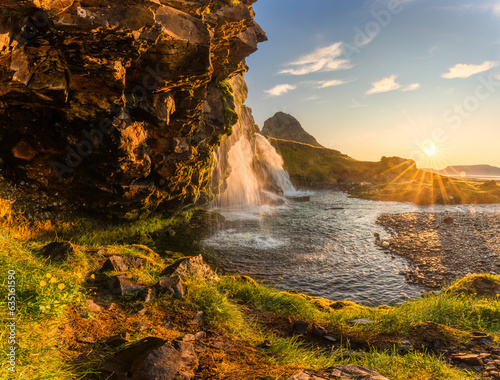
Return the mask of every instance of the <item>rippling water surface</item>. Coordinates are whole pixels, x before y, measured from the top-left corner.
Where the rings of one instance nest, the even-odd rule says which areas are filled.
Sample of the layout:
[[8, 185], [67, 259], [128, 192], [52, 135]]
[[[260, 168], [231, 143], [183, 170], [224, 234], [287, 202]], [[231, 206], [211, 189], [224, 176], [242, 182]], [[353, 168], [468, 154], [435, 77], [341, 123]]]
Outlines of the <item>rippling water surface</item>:
[[423, 289], [417, 286], [407, 284], [400, 272], [406, 267], [405, 259], [386, 254], [377, 246], [374, 233], [379, 233], [382, 238], [388, 234], [376, 223], [378, 214], [426, 211], [455, 211], [468, 209], [454, 206], [419, 207], [408, 203], [379, 202], [348, 198], [344, 193], [335, 191], [316, 191], [311, 197], [311, 202], [291, 203], [274, 208], [268, 207], [250, 210], [226, 210], [221, 212], [227, 220], [208, 238], [203, 241], [209, 259], [226, 272], [249, 275], [257, 279], [269, 280], [280, 287], [335, 300], [349, 300], [367, 305], [382, 304], [395, 304], [420, 293]]

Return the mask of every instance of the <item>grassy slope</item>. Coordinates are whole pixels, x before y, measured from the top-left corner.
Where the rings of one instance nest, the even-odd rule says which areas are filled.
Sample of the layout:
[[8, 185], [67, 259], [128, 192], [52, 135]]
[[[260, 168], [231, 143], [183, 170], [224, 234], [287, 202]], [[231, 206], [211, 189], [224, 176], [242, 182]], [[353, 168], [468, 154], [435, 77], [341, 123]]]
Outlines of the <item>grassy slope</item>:
[[[2, 226], [0, 234], [0, 262], [4, 274], [9, 269], [16, 270], [18, 310], [18, 373], [16, 378], [22, 380], [95, 378], [90, 376], [108, 357], [125, 346], [113, 347], [100, 342], [113, 335], [129, 332], [129, 344], [146, 336], [156, 336], [168, 339], [180, 338], [187, 332], [196, 332], [190, 321], [199, 309], [206, 313], [202, 327], [210, 337], [199, 343], [207, 349], [200, 359], [199, 377], [206, 379], [286, 379], [302, 368], [320, 368], [340, 364], [357, 364], [376, 370], [392, 379], [474, 379], [473, 375], [454, 369], [434, 355], [416, 349], [403, 356], [393, 348], [400, 340], [412, 335], [423, 322], [430, 321], [444, 325], [437, 327], [436, 336], [456, 345], [465, 342], [467, 331], [480, 330], [495, 334], [500, 331], [500, 301], [482, 298], [474, 295], [447, 294], [431, 295], [394, 307], [369, 308], [351, 303], [339, 303], [271, 289], [244, 277], [224, 277], [217, 285], [194, 280], [187, 281], [188, 295], [184, 300], [175, 300], [166, 294], [157, 298], [143, 317], [136, 313], [143, 305], [131, 299], [111, 298], [118, 306], [118, 310], [93, 313], [85, 302], [110, 275], [97, 272], [106, 255], [117, 254], [146, 258], [148, 262], [145, 269], [132, 272], [135, 279], [149, 286], [158, 282], [162, 268], [177, 257], [172, 254], [161, 259], [146, 246], [126, 244], [131, 239], [136, 239], [137, 231], [154, 230], [147, 223], [113, 226], [89, 221], [57, 226], [42, 224], [28, 226], [25, 220], [12, 218], [7, 205], [3, 202], [0, 206]], [[297, 339], [289, 334], [290, 320], [303, 320], [320, 324], [343, 345], [331, 351], [327, 346]], [[62, 264], [52, 264], [41, 258], [38, 252], [52, 232], [78, 243], [75, 255]], [[374, 319], [377, 323], [364, 326], [348, 324], [349, 320], [363, 317]], [[90, 345], [77, 340], [83, 336], [91, 336], [99, 342]], [[144, 321], [153, 327], [147, 331], [142, 331], [134, 326]], [[213, 346], [222, 339], [228, 343], [222, 350]], [[107, 244], [107, 252], [104, 256], [95, 246]], [[273, 342], [272, 348], [260, 346], [266, 338]], [[173, 221], [158, 221], [157, 226], [171, 226]], [[4, 366], [0, 371], [0, 379], [6, 379], [8, 375]], [[0, 338], [5, 343], [7, 331], [2, 328]], [[122, 244], [116, 244], [117, 230], [121, 233]], [[173, 327], [164, 326], [165, 320], [174, 321]], [[2, 285], [5, 290], [6, 275], [2, 275]], [[422, 340], [420, 348], [425, 349], [427, 342]]]
[[[372, 162], [358, 161], [331, 149], [314, 147], [310, 145], [283, 140], [269, 139], [273, 145], [283, 157], [285, 169], [289, 172], [293, 182], [301, 186], [315, 187], [332, 186], [338, 186], [356, 196], [368, 199], [390, 201], [407, 201], [419, 204], [475, 204], [500, 203], [500, 187], [494, 185], [486, 186], [479, 182], [450, 178], [417, 169], [413, 161], [394, 157], [384, 158], [378, 162]], [[353, 183], [365, 182], [362, 185]]]

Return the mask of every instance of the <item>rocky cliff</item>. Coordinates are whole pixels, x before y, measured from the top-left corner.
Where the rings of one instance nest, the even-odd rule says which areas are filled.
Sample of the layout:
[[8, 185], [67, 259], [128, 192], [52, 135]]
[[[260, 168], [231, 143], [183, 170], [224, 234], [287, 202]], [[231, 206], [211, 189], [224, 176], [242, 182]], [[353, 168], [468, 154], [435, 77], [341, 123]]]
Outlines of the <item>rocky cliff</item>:
[[17, 183], [17, 199], [33, 198], [57, 206], [72, 204], [133, 218], [143, 211], [159, 208], [171, 209], [211, 198], [208, 186], [213, 165], [211, 153], [238, 120], [231, 87], [227, 79], [246, 72], [245, 58], [257, 49], [257, 44], [266, 39], [264, 32], [254, 21], [253, 0], [204, 0], [190, 1], [168, 0], [24, 0], [4, 0], [0, 6], [0, 158], [2, 174], [12, 183]]
[[298, 120], [291, 115], [281, 112], [277, 112], [274, 116], [266, 120], [262, 129], [262, 133], [266, 135], [277, 139], [286, 140], [307, 144], [318, 147], [322, 147], [312, 135], [305, 131]]

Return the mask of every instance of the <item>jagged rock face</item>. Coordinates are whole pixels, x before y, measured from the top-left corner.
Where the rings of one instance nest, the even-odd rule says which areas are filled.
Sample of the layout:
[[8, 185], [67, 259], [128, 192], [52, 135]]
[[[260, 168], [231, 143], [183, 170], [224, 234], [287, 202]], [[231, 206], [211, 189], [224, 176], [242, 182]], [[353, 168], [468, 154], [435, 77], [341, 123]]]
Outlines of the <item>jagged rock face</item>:
[[257, 49], [257, 43], [266, 40], [264, 32], [253, 20], [252, 0], [201, 0], [195, 1], [165, 0], [80, 0], [4, 0], [0, 6], [0, 159], [3, 175], [12, 181], [28, 184], [30, 193], [41, 191], [50, 196], [57, 193], [64, 199], [94, 209], [121, 215], [135, 216], [139, 211], [158, 207], [171, 208], [209, 197], [207, 189], [211, 174], [213, 149], [236, 120], [230, 111], [234, 106], [225, 94], [222, 80], [246, 72], [245, 58]]
[[274, 116], [267, 120], [266, 120], [262, 129], [262, 133], [268, 136], [279, 139], [303, 143], [318, 147], [322, 147], [313, 136], [306, 132], [302, 127], [299, 121], [290, 115], [282, 112], [277, 112]]

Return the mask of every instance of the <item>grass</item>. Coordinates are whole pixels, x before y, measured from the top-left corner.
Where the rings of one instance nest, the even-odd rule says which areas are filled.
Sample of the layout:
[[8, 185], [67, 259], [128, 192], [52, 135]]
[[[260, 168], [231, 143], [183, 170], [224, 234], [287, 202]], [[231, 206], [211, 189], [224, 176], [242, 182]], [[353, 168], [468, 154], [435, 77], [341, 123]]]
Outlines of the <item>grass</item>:
[[[303, 295], [274, 290], [262, 285], [257, 285], [243, 278], [223, 277], [219, 284], [203, 284], [192, 288], [191, 300], [204, 310], [212, 323], [239, 337], [250, 341], [256, 347], [266, 339], [272, 340], [273, 345], [270, 349], [262, 350], [263, 360], [272, 364], [291, 368], [302, 366], [306, 363], [308, 368], [319, 369], [335, 365], [351, 364], [365, 366], [393, 379], [474, 379], [474, 376], [452, 368], [435, 356], [424, 352], [413, 351], [404, 356], [399, 355], [396, 348], [380, 349], [373, 347], [361, 355], [344, 355], [349, 346], [348, 337], [346, 346], [332, 352], [326, 352], [311, 345], [304, 344], [295, 338], [284, 337], [272, 333], [255, 323], [244, 311], [249, 307], [271, 312], [275, 315], [298, 318], [314, 323], [319, 323], [331, 329], [341, 329], [346, 336], [364, 337], [368, 341], [376, 341], [376, 334], [394, 334], [400, 339], [400, 334], [411, 330], [413, 326], [430, 320], [439, 323], [449, 323], [470, 331], [484, 328], [488, 331], [495, 333], [499, 331], [495, 322], [484, 323], [491, 315], [481, 317], [476, 313], [481, 301], [473, 298], [460, 297], [456, 298], [442, 294], [438, 302], [432, 297], [424, 297], [399, 306], [388, 308], [370, 308], [358, 305], [351, 305], [344, 309], [335, 312], [324, 310], [310, 298]], [[371, 326], [351, 326], [346, 321], [362, 317], [371, 317], [380, 322]], [[465, 332], [446, 328], [453, 333], [457, 333], [457, 342], [465, 342]], [[469, 313], [474, 316], [472, 320], [468, 320]]]
[[[59, 225], [56, 229], [43, 223], [27, 225], [25, 220], [13, 214], [6, 205], [0, 211], [2, 223], [0, 235], [0, 263], [4, 273], [11, 269], [16, 271], [18, 367], [17, 379], [88, 379], [106, 359], [125, 346], [112, 347], [99, 342], [90, 346], [77, 341], [82, 336], [91, 336], [101, 342], [112, 336], [129, 332], [130, 344], [149, 335], [174, 340], [183, 336], [183, 331], [197, 332], [191, 321], [199, 310], [204, 312], [203, 328], [210, 336], [205, 353], [199, 358], [202, 378], [234, 378], [285, 379], [304, 368], [321, 369], [334, 365], [349, 364], [365, 366], [392, 379], [473, 379], [478, 377], [452, 367], [430, 350], [432, 339], [437, 338], [458, 346], [467, 342], [470, 331], [482, 330], [500, 338], [500, 300], [496, 297], [481, 296], [471, 290], [474, 278], [465, 278], [452, 285], [447, 292], [432, 294], [394, 306], [367, 307], [348, 302], [339, 302], [273, 289], [244, 276], [224, 276], [219, 283], [209, 283], [194, 279], [186, 281], [187, 293], [185, 300], [176, 300], [168, 295], [158, 295], [143, 316], [136, 313], [145, 306], [132, 298], [109, 297], [118, 305], [117, 311], [92, 312], [85, 303], [87, 299], [94, 296], [95, 290], [106, 283], [110, 275], [99, 273], [98, 269], [107, 256], [112, 254], [139, 257], [147, 264], [141, 269], [134, 269], [129, 273], [139, 282], [151, 287], [158, 281], [164, 268], [176, 259], [176, 255], [161, 257], [146, 245], [115, 243], [132, 239], [140, 232], [149, 233], [163, 226], [171, 227], [179, 221], [155, 221], [149, 226], [133, 223], [107, 226], [105, 221], [85, 221], [79, 231], [77, 221], [69, 226]], [[77, 240], [75, 253], [65, 262], [57, 264], [46, 261], [38, 253], [47, 240], [47, 236], [70, 238]], [[334, 348], [290, 334], [290, 323], [296, 320], [302, 320], [322, 326], [342, 344]], [[417, 348], [402, 356], [398, 350], [398, 343], [403, 339], [411, 339]], [[352, 325], [349, 320], [368, 317], [376, 322], [366, 325]], [[217, 339], [229, 340], [231, 348], [211, 349]], [[486, 275], [489, 279], [500, 286], [500, 276]], [[0, 379], [8, 379], [8, 374], [4, 366], [0, 371]], [[6, 276], [3, 277], [2, 298], [6, 299]], [[272, 346], [266, 349], [261, 345], [266, 340], [272, 341]], [[7, 331], [2, 328], [0, 338], [5, 343]], [[151, 327], [145, 330], [136, 328], [144, 322]], [[173, 321], [174, 327], [163, 326], [166, 320]], [[6, 355], [7, 346], [3, 345], [0, 355]]]

